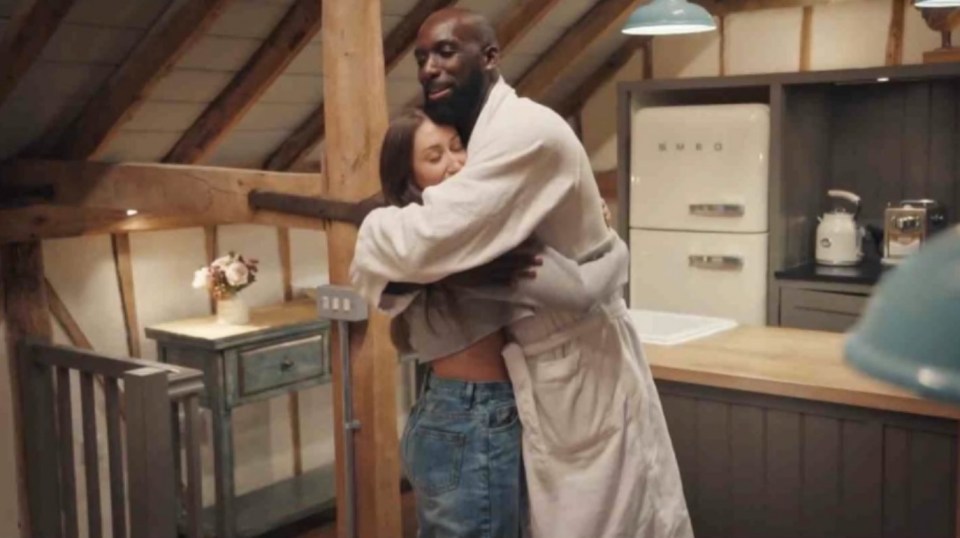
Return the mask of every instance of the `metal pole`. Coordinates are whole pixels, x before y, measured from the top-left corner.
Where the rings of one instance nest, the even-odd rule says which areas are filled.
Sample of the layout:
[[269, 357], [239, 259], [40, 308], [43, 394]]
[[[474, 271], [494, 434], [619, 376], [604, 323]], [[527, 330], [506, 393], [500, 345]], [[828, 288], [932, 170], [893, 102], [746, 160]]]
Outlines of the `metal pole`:
[[359, 423], [354, 418], [352, 404], [352, 381], [351, 366], [349, 358], [349, 326], [347, 321], [338, 320], [341, 367], [343, 373], [342, 388], [342, 399], [344, 422], [344, 457], [345, 475], [346, 507], [345, 511], [346, 517], [345, 525], [347, 538], [356, 538], [356, 520], [355, 477], [354, 431], [359, 428]]
[[349, 341], [349, 322], [365, 321], [368, 316], [368, 307], [364, 299], [347, 286], [325, 285], [317, 288], [317, 304], [320, 317], [337, 321], [338, 325], [341, 370], [342, 376], [341, 398], [343, 415], [344, 451], [344, 498], [337, 501], [345, 503], [343, 512], [346, 520], [342, 522], [346, 538], [357, 538], [356, 498], [355, 431], [361, 427], [360, 422], [355, 418], [353, 406], [352, 381]]

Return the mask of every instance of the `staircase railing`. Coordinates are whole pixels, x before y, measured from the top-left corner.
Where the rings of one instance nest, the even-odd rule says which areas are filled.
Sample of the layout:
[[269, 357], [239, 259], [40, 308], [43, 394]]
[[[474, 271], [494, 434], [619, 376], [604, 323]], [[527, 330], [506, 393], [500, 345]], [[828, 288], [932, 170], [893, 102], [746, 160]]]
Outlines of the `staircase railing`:
[[[112, 357], [66, 346], [27, 342], [22, 345], [19, 353], [27, 470], [27, 492], [33, 538], [79, 538], [81, 521], [77, 500], [86, 499], [86, 537], [101, 538], [109, 528], [112, 538], [176, 538], [179, 525], [189, 538], [202, 538], [202, 507], [199, 398], [204, 388], [200, 371], [147, 361]], [[105, 404], [107, 492], [102, 491], [95, 384], [101, 384]], [[79, 387], [81, 453], [85, 492], [78, 491], [75, 445], [74, 385]]]

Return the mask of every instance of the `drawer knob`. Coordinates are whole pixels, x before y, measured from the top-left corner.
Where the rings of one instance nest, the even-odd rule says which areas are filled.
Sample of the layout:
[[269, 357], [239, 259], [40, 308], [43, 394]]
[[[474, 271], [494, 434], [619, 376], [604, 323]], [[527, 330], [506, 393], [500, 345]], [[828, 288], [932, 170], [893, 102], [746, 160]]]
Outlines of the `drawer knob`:
[[294, 365], [294, 363], [291, 359], [287, 359], [282, 362], [281, 366], [281, 370], [284, 371], [290, 370]]

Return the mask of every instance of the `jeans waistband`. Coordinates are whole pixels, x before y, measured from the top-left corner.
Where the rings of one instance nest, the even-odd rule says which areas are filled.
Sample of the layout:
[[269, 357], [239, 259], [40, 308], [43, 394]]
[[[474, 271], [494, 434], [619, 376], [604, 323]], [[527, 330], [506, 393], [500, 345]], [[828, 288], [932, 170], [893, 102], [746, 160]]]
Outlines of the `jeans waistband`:
[[428, 372], [423, 383], [423, 391], [438, 397], [460, 399], [466, 402], [477, 403], [512, 400], [514, 399], [513, 388], [509, 381], [495, 382], [473, 382], [454, 379], [436, 377], [432, 372]]

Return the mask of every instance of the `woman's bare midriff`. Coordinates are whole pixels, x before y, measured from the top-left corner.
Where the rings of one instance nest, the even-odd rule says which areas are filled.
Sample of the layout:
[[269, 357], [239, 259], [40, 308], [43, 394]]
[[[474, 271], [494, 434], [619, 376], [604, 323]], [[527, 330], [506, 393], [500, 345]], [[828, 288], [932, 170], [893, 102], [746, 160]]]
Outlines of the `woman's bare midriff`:
[[502, 353], [506, 340], [503, 331], [498, 331], [478, 341], [464, 350], [459, 352], [430, 362], [431, 367], [434, 375], [441, 378], [452, 379], [474, 382], [486, 382], [505, 381], [509, 379]]

